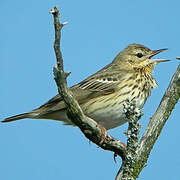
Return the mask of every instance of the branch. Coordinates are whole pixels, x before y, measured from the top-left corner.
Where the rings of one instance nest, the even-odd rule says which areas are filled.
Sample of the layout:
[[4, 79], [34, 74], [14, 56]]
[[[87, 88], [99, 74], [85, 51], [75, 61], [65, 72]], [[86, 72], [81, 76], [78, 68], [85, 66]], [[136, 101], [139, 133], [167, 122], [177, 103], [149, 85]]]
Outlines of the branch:
[[126, 116], [129, 120], [128, 130], [125, 133], [128, 139], [127, 140], [127, 144], [126, 157], [123, 159], [121, 168], [120, 169], [116, 176], [115, 180], [126, 180], [126, 179], [130, 180], [134, 180], [133, 174], [134, 170], [134, 166], [136, 161], [137, 154], [136, 153], [137, 147], [138, 149], [139, 134], [141, 126], [139, 122], [137, 121], [141, 118], [142, 114], [142, 110], [136, 107], [136, 105], [132, 103], [128, 102], [126, 104], [125, 110], [127, 110], [126, 115]]
[[139, 146], [137, 150], [137, 161], [135, 166], [136, 168], [135, 173], [136, 171], [135, 177], [137, 177], [145, 165], [147, 161], [149, 155], [157, 139], [161, 132], [161, 131], [174, 108], [180, 97], [180, 65], [179, 65], [164, 95], [160, 103], [160, 104], [155, 113], [150, 119], [148, 126], [145, 132], [144, 133], [142, 138], [139, 144]]
[[159, 106], [156, 111], [154, 115], [150, 119], [148, 126], [141, 139], [137, 147], [136, 145], [132, 151], [134, 153], [135, 150], [135, 154], [130, 155], [129, 157], [128, 152], [129, 154], [128, 145], [127, 146], [127, 152], [126, 157], [123, 161], [123, 163], [116, 177], [116, 180], [132, 180], [136, 179], [142, 170], [146, 163], [148, 159], [150, 153], [157, 139], [161, 132], [161, 131], [175, 106], [178, 101], [180, 97], [180, 65], [179, 65], [162, 99]]
[[62, 28], [66, 23], [60, 24], [59, 19], [59, 10], [56, 6], [49, 12], [53, 14], [54, 19], [55, 37], [54, 48], [56, 56], [57, 64], [58, 65], [53, 68], [56, 83], [58, 88], [58, 91], [60, 95], [63, 99], [66, 105], [67, 113], [68, 118], [77, 126], [80, 128], [80, 129], [89, 140], [96, 144], [103, 149], [111, 151], [123, 158], [124, 160], [125, 156], [126, 148], [124, 144], [117, 140], [113, 138], [108, 134], [102, 130], [102, 129], [94, 120], [89, 118], [90, 117], [85, 116], [78, 103], [73, 96], [72, 92], [67, 88], [67, 83], [66, 78], [68, 74], [69, 73], [64, 73], [63, 66], [63, 61], [62, 54], [60, 48], [61, 32]]
[[139, 134], [140, 126], [138, 121], [141, 116], [141, 112], [135, 108], [131, 109], [133, 104], [128, 104], [131, 106], [125, 108], [127, 111], [127, 117], [129, 117], [129, 127], [127, 133], [128, 138], [127, 145], [127, 149], [124, 144], [117, 140], [113, 138], [99, 125], [92, 119], [86, 116], [85, 116], [78, 103], [73, 96], [72, 92], [67, 88], [67, 83], [66, 78], [71, 73], [63, 71], [63, 61], [62, 54], [60, 50], [61, 31], [63, 26], [68, 23], [60, 24], [59, 19], [59, 11], [57, 7], [54, 7], [50, 12], [52, 13], [54, 18], [55, 36], [54, 49], [56, 54], [57, 64], [54, 68], [54, 73], [55, 79], [58, 89], [59, 94], [63, 99], [66, 105], [67, 113], [68, 118], [77, 126], [79, 127], [82, 132], [88, 139], [96, 144], [103, 149], [111, 151], [118, 155], [122, 158], [122, 165], [116, 177], [116, 180], [123, 180], [127, 179], [132, 180], [136, 179], [143, 168], [154, 145], [164, 125], [171, 113], [175, 105], [178, 101], [180, 97], [180, 64], [177, 70], [173, 77], [167, 90], [157, 110], [150, 120], [149, 124], [143, 136], [139, 143]]

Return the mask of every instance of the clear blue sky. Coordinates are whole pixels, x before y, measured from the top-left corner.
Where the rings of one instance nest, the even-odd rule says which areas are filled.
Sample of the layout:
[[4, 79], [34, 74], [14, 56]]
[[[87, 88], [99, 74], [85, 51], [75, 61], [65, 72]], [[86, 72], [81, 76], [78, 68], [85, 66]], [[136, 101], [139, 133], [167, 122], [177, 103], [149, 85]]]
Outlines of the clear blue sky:
[[[50, 9], [56, 5], [60, 7], [63, 21], [67, 21], [70, 23], [63, 29], [62, 40], [62, 50], [64, 59], [65, 69], [73, 72], [68, 79], [68, 84], [70, 86], [82, 80], [89, 75], [95, 72], [110, 62], [116, 55], [121, 50], [129, 43], [138, 43], [143, 44], [152, 49], [169, 48], [167, 52], [162, 53], [157, 57], [171, 59], [171, 62], [159, 64], [155, 70], [154, 76], [158, 82], [159, 86], [153, 90], [152, 94], [144, 107], [144, 117], [140, 120], [143, 126], [141, 133], [143, 132], [150, 118], [155, 111], [167, 87], [169, 82], [179, 63], [175, 58], [180, 55], [180, 0], [171, 1], [167, 0], [152, 0], [146, 1], [142, 0], [130, 1], [115, 0], [113, 1], [93, 0], [89, 1], [79, 0], [74, 1], [66, 0], [57, 1], [43, 0], [34, 0], [29, 1], [17, 0], [13, 1], [7, 0], [0, 1], [0, 19], [1, 23], [0, 46], [0, 73], [1, 83], [0, 120], [4, 119], [5, 117], [28, 111], [38, 107], [52, 97], [58, 93], [53, 78], [52, 69], [55, 62], [55, 57], [53, 49], [54, 33], [52, 15], [48, 13]], [[27, 119], [6, 124], [0, 124], [0, 179], [5, 180], [58, 180], [62, 179], [73, 180], [78, 179], [95, 180], [99, 179], [108, 180], [113, 179], [117, 172], [122, 161], [118, 159], [119, 164], [115, 164], [113, 160], [113, 153], [102, 150], [87, 140], [77, 128], [63, 126], [62, 123], [49, 120], [31, 120]], [[171, 116], [165, 126], [151, 154], [147, 165], [139, 176], [139, 180], [144, 180], [161, 179], [165, 180], [174, 179], [180, 179], [180, 145], [179, 141], [180, 137], [179, 129], [180, 125], [180, 104], [177, 104]], [[127, 128], [127, 124], [112, 130], [108, 132], [113, 136], [124, 141], [127, 139], [123, 133]]]

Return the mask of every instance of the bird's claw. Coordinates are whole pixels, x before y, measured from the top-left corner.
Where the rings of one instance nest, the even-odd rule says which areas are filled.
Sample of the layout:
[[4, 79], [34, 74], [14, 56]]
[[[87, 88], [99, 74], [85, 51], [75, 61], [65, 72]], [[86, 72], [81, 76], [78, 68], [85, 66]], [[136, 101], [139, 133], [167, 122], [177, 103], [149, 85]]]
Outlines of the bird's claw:
[[102, 134], [101, 140], [99, 144], [102, 145], [103, 144], [105, 140], [107, 135], [108, 135], [107, 130], [104, 128], [105, 127], [99, 124], [98, 126], [101, 130]]

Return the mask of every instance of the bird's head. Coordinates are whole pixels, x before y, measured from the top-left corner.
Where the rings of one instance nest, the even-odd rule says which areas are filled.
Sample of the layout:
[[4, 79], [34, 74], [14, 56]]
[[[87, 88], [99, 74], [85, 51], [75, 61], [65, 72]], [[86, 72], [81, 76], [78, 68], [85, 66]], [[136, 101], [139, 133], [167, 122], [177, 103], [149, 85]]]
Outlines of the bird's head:
[[166, 62], [170, 60], [160, 59], [156, 59], [152, 60], [151, 58], [156, 55], [163, 51], [167, 50], [167, 48], [163, 49], [156, 50], [152, 50], [148, 48], [143, 45], [137, 44], [129, 44], [123, 51], [122, 50], [114, 60], [121, 64], [123, 63], [125, 68], [130, 69], [130, 68], [137, 69], [142, 69], [147, 70], [151, 72], [152, 72], [154, 68], [156, 65], [157, 64], [161, 62]]

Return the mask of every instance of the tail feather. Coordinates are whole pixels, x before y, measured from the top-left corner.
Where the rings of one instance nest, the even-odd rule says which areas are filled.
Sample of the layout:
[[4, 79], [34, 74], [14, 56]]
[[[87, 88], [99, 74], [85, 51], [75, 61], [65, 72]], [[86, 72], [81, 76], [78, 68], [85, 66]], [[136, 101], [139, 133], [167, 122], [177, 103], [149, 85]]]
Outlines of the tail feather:
[[18, 120], [23, 119], [29, 118], [33, 118], [33, 117], [38, 115], [36, 114], [34, 114], [30, 112], [31, 113], [25, 113], [21, 114], [6, 118], [2, 121], [0, 122], [4, 123]]

